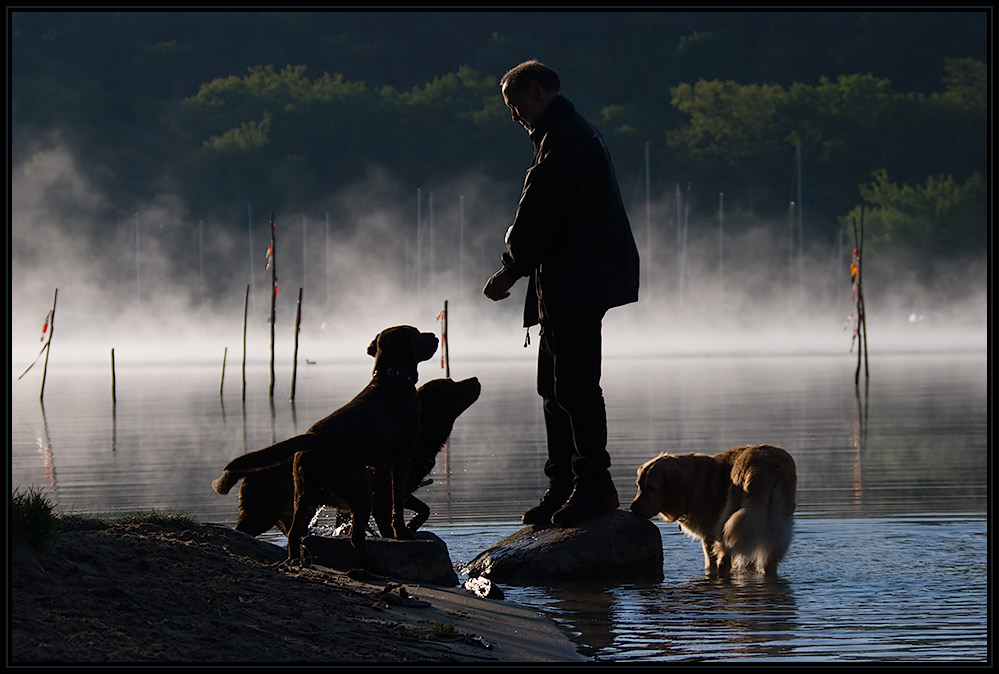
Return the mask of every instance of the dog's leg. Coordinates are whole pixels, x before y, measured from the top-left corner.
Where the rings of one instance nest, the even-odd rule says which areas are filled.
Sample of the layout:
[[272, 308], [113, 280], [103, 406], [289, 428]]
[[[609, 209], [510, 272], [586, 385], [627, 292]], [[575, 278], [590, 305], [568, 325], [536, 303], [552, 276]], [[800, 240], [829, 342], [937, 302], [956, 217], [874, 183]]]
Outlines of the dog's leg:
[[378, 568], [367, 546], [366, 535], [366, 529], [372, 513], [372, 485], [366, 469], [362, 469], [357, 483], [357, 488], [350, 500], [352, 518], [350, 536], [351, 545], [365, 567], [370, 570], [377, 572]]
[[714, 570], [721, 576], [726, 576], [730, 573], [732, 564], [732, 557], [728, 549], [720, 541], [715, 541], [712, 546]]
[[410, 539], [414, 538], [413, 532], [407, 528], [405, 520], [404, 510], [407, 494], [407, 481], [409, 470], [408, 462], [401, 462], [394, 465], [391, 472], [392, 484], [392, 528], [396, 539]]
[[717, 568], [713, 552], [713, 541], [702, 539], [702, 548], [704, 559], [704, 567], [707, 572], [714, 572]]
[[384, 538], [390, 538], [394, 536], [392, 521], [393, 504], [392, 475], [388, 468], [379, 468], [375, 472], [373, 481], [374, 485], [372, 507], [374, 518], [379, 534]]
[[297, 561], [301, 560], [301, 541], [305, 534], [311, 521], [320, 506], [312, 498], [296, 489], [293, 520], [287, 535], [288, 561]]
[[414, 533], [428, 520], [430, 513], [430, 507], [412, 494], [409, 494], [406, 499], [405, 508], [416, 513], [407, 526], [410, 532]]

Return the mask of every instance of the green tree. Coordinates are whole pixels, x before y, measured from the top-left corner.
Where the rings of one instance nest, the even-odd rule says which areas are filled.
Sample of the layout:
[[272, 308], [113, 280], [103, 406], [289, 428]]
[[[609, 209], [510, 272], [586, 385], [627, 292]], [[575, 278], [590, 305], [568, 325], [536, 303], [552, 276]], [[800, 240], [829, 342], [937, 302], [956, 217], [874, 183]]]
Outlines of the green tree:
[[667, 133], [667, 145], [673, 149], [681, 150], [691, 157], [732, 166], [737, 166], [773, 151], [782, 144], [780, 130], [777, 126], [777, 113], [784, 90], [776, 85], [741, 85], [731, 81], [701, 81], [692, 84], [683, 83], [671, 88], [671, 104], [689, 117], [689, 122], [684, 126]]
[[[949, 176], [929, 177], [921, 186], [889, 182], [887, 171], [881, 169], [873, 173], [873, 182], [860, 186], [860, 195], [865, 204], [863, 215], [865, 242], [873, 250], [903, 249], [920, 252], [924, 256], [948, 256], [980, 253], [984, 251], [987, 238], [987, 185], [981, 174], [975, 173], [962, 183]], [[857, 206], [841, 219], [841, 225], [846, 226], [861, 220], [861, 207]]]

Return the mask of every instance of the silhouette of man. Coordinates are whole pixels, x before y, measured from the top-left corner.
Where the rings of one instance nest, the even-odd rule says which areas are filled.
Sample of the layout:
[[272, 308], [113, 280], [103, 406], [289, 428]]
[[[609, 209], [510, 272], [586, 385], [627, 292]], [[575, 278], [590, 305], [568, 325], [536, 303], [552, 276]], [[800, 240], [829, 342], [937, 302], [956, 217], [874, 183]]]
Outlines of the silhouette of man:
[[482, 292], [493, 301], [505, 299], [518, 279], [529, 277], [524, 314], [525, 327], [541, 324], [536, 387], [543, 400], [548, 456], [544, 469], [549, 484], [539, 503], [522, 515], [525, 525], [571, 525], [619, 507], [618, 496], [610, 474], [605, 404], [600, 383], [602, 354], [601, 327], [606, 310], [638, 300], [639, 256], [607, 148], [598, 130], [574, 110], [574, 105], [560, 93], [560, 79], [555, 71], [534, 59], [513, 67], [500, 79], [501, 92], [514, 120], [526, 128], [535, 150], [512, 226], [507, 231], [501, 269], [488, 279]]

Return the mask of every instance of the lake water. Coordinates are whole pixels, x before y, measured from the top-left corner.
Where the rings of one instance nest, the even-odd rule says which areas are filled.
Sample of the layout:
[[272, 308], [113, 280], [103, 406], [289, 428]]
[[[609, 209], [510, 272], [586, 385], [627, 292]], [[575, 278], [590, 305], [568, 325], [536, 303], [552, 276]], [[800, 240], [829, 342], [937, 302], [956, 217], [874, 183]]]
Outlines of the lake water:
[[[955, 354], [905, 353], [872, 356], [869, 385], [854, 386], [855, 355], [824, 355], [605, 359], [603, 381], [608, 410], [612, 472], [625, 508], [634, 495], [635, 468], [661, 451], [714, 453], [738, 444], [767, 443], [786, 447], [798, 462], [798, 501], [794, 540], [774, 584], [750, 576], [721, 581], [705, 578], [700, 545], [661, 521], [665, 577], [662, 583], [503, 587], [507, 597], [550, 615], [586, 655], [599, 662], [990, 662], [989, 635], [989, 362], [985, 352]], [[210, 483], [231, 458], [301, 432], [352, 397], [370, 379], [370, 359], [298, 366], [295, 402], [289, 402], [288, 373], [282, 373], [272, 402], [266, 363], [249, 366], [245, 402], [241, 400], [240, 368], [229, 367], [222, 392], [219, 366], [182, 362], [117, 368], [113, 403], [108, 366], [50, 365], [42, 406], [37, 374], [11, 383], [11, 487], [42, 489], [60, 510], [112, 516], [135, 511], [183, 511], [200, 521], [235, 523], [236, 490], [224, 497], [213, 493]], [[452, 377], [478, 376], [483, 386], [480, 400], [461, 417], [422, 497], [433, 509], [426, 528], [444, 539], [457, 566], [519, 528], [519, 517], [543, 493], [544, 433], [540, 401], [534, 392], [534, 359], [527, 352], [521, 360], [451, 362]], [[421, 382], [443, 375], [436, 363], [421, 365]], [[276, 530], [263, 537], [284, 544]]]

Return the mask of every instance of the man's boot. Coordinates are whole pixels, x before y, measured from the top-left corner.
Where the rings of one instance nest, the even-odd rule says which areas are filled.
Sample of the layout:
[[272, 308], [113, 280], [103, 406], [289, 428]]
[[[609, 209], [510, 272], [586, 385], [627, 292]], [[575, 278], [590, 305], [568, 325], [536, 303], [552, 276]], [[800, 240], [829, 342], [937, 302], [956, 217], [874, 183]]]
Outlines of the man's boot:
[[598, 515], [615, 510], [620, 506], [616, 490], [610, 478], [597, 484], [577, 483], [566, 503], [552, 514], [551, 522], [556, 525], [566, 526], [573, 525]]
[[572, 483], [554, 483], [550, 482], [548, 488], [538, 504], [526, 511], [521, 519], [524, 525], [548, 525], [552, 523], [552, 515], [564, 505], [572, 493]]

